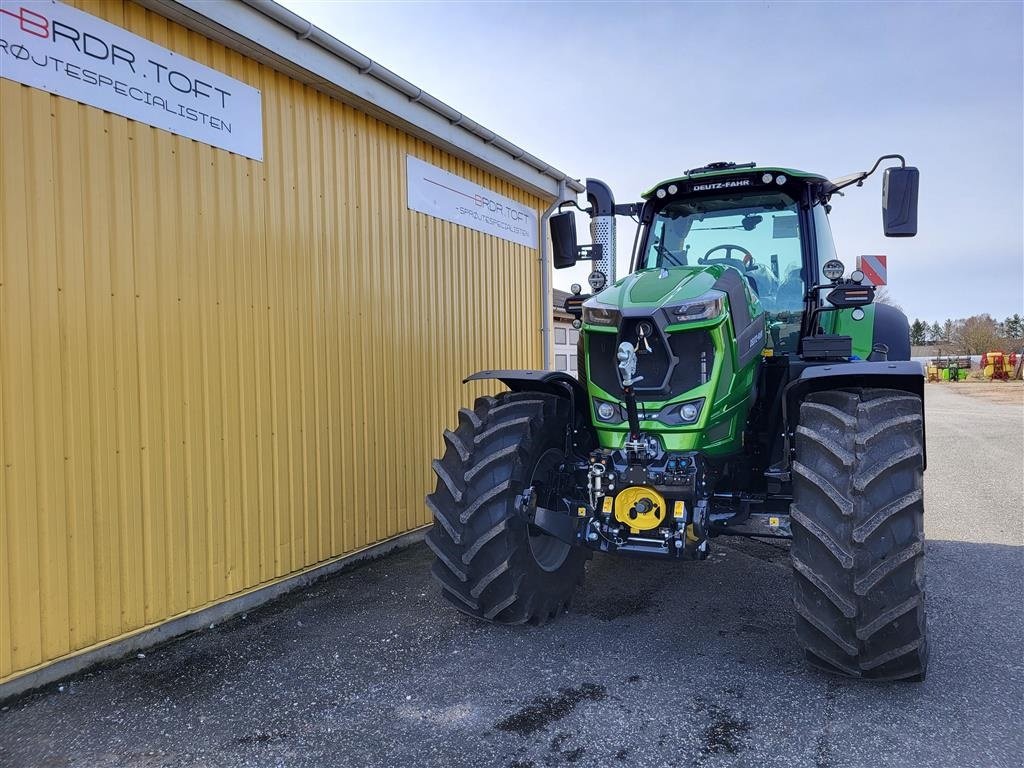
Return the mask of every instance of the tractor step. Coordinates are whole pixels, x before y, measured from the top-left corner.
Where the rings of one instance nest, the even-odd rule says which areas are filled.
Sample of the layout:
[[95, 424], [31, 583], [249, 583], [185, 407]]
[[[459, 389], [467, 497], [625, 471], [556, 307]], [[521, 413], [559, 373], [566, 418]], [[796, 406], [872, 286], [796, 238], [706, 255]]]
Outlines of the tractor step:
[[741, 522], [731, 523], [727, 520], [716, 521], [713, 514], [709, 526], [711, 532], [724, 535], [735, 535], [753, 537], [780, 538], [792, 538], [789, 515], [766, 513], [751, 513]]
[[515, 498], [513, 506], [515, 513], [524, 518], [529, 524], [554, 537], [569, 544], [577, 544], [581, 543], [580, 528], [580, 523], [586, 521], [585, 509], [583, 515], [576, 516], [569, 513], [538, 506], [536, 495], [532, 487], [528, 487], [524, 492]]

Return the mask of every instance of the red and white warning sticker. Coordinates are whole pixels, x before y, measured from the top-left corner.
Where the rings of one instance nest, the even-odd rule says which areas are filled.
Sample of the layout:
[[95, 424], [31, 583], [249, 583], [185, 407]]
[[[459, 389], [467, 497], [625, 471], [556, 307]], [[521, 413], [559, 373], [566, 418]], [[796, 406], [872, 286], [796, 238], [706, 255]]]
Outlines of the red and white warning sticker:
[[857, 257], [857, 267], [865, 276], [865, 282], [875, 286], [887, 285], [887, 255], [862, 255]]

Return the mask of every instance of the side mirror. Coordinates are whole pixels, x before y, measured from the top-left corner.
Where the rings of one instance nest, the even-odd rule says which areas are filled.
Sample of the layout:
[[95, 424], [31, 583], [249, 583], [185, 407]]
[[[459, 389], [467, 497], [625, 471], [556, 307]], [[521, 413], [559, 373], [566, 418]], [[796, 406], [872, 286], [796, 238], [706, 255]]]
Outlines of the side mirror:
[[575, 218], [573, 211], [565, 211], [551, 216], [549, 220], [551, 237], [553, 249], [553, 265], [556, 270], [574, 266], [577, 260], [578, 251]]
[[882, 207], [884, 234], [888, 237], [911, 237], [917, 234], [917, 219], [919, 176], [919, 169], [912, 167], [892, 167], [884, 169], [882, 191], [883, 198]]

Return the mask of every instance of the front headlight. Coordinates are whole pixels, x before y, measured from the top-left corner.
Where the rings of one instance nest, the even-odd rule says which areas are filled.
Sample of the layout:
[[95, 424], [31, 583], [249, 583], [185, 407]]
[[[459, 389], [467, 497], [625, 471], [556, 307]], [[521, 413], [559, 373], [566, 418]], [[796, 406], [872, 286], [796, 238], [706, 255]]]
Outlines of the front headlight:
[[679, 404], [667, 406], [660, 411], [657, 418], [663, 423], [670, 426], [683, 426], [693, 424], [697, 421], [701, 414], [705, 401], [703, 397], [698, 399]]
[[718, 291], [712, 291], [697, 299], [681, 304], [667, 308], [674, 322], [690, 322], [715, 318], [719, 316], [724, 310], [724, 294]]
[[585, 323], [594, 325], [618, 327], [620, 319], [620, 310], [610, 305], [596, 304], [594, 305], [584, 304], [583, 309], [583, 319]]
[[612, 423], [620, 423], [626, 420], [626, 415], [618, 404], [595, 398], [593, 398], [595, 413], [598, 419], [603, 422]]
[[681, 419], [686, 423], [690, 423], [695, 422], [699, 413], [699, 406], [693, 403], [687, 403], [682, 405], [679, 410]]

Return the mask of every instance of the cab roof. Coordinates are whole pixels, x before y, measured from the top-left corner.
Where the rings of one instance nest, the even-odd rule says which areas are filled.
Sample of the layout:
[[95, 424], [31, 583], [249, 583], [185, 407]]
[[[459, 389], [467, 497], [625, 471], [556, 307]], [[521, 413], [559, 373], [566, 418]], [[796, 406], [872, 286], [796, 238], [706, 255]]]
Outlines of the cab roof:
[[749, 176], [753, 174], [764, 174], [769, 173], [775, 175], [782, 174], [790, 178], [803, 180], [808, 183], [829, 183], [827, 178], [820, 175], [799, 170], [774, 166], [764, 167], [758, 166], [754, 163], [739, 164], [718, 162], [686, 171], [684, 175], [664, 180], [643, 193], [642, 198], [648, 199], [656, 195], [657, 190], [665, 187], [670, 184], [687, 184], [704, 179], [717, 177], [740, 176]]

